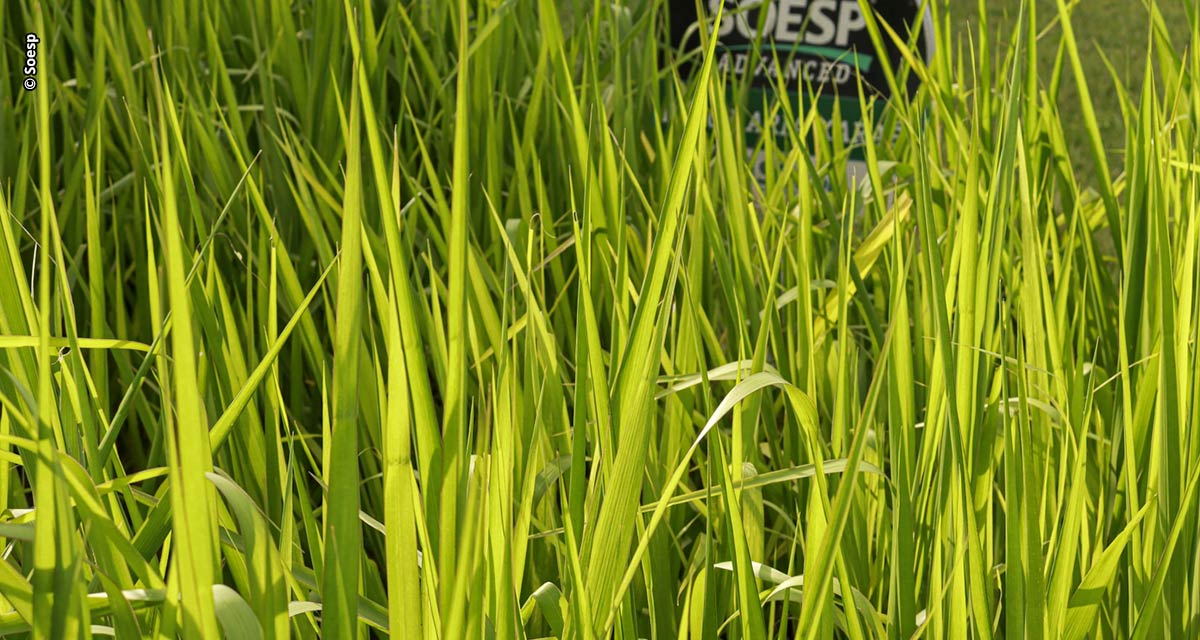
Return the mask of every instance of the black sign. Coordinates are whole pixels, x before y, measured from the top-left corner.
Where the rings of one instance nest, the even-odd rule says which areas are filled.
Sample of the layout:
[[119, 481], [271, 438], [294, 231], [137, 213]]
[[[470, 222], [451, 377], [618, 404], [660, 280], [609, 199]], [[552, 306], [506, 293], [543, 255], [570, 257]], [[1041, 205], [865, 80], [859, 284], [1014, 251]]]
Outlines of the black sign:
[[[895, 72], [904, 60], [898, 46], [885, 32], [880, 35], [885, 45], [881, 50], [872, 43], [863, 9], [858, 0], [672, 0], [669, 5], [672, 43], [681, 54], [700, 50], [702, 29], [708, 34], [717, 27], [716, 69], [729, 73], [731, 80], [749, 77], [747, 139], [751, 144], [764, 134], [774, 132], [778, 140], [786, 130], [784, 123], [768, 122], [771, 103], [785, 97], [802, 109], [815, 102], [822, 117], [831, 121], [834, 109], [839, 107], [843, 121], [843, 142], [852, 149], [862, 143], [865, 135], [858, 92], [858, 80], [861, 76], [865, 90], [885, 103], [892, 98], [881, 59], [887, 58]], [[869, 4], [876, 17], [910, 42], [915, 36], [918, 55], [928, 59], [932, 53], [931, 22], [917, 0], [871, 0]], [[699, 55], [684, 56], [679, 69], [688, 78], [700, 65]], [[919, 78], [910, 73], [905, 90], [911, 93], [919, 87]], [[716, 12], [724, 2], [724, 12], [719, 26], [714, 24]], [[781, 84], [788, 95], [781, 97], [775, 89]], [[830, 137], [839, 133], [827, 126]]]

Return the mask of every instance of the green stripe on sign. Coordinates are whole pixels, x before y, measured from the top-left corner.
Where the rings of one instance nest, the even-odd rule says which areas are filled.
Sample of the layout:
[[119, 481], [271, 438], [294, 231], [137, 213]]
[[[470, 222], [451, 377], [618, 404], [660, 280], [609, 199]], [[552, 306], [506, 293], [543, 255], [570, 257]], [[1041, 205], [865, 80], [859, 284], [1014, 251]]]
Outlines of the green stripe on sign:
[[[833, 61], [850, 63], [862, 73], [868, 73], [873, 65], [874, 57], [868, 54], [860, 54], [854, 51], [829, 47], [805, 45], [763, 45], [763, 53], [774, 50], [778, 53], [798, 53], [816, 55]], [[734, 45], [722, 48], [726, 51], [746, 51], [754, 49], [754, 45]]]

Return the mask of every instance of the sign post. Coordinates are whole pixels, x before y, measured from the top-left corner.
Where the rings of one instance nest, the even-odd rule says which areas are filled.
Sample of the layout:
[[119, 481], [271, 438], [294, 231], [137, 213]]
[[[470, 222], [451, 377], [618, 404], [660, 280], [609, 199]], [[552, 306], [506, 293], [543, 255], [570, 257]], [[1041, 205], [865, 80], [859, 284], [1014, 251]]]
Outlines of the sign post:
[[[887, 102], [896, 98], [889, 87], [882, 62], [886, 58], [894, 72], [904, 60], [899, 49], [885, 33], [882, 50], [873, 44], [860, 0], [670, 0], [672, 42], [679, 49], [689, 51], [700, 47], [701, 30], [711, 34], [718, 8], [725, 5], [718, 31], [716, 68], [730, 74], [731, 81], [747, 78], [745, 136], [749, 155], [763, 135], [773, 135], [782, 150], [788, 147], [788, 123], [783, 121], [785, 111], [773, 109], [779, 100], [789, 100], [794, 114], [803, 116], [814, 103], [822, 121], [815, 128], [832, 142], [837, 136], [850, 152], [849, 171], [852, 177], [866, 175], [863, 167], [865, 135], [873, 135], [877, 141], [885, 136], [879, 115]], [[921, 0], [869, 0], [872, 12], [902, 37], [915, 36], [919, 54], [928, 61], [933, 55], [933, 24], [928, 8], [921, 10]], [[874, 131], [868, 132], [859, 96], [859, 77], [868, 97], [875, 97]], [[902, 91], [914, 93], [920, 81], [911, 73]], [[685, 78], [698, 71], [699, 63], [687, 62], [680, 69]], [[763, 158], [754, 158], [755, 175], [761, 180], [765, 178]], [[842, 127], [835, 131], [834, 112], [840, 110]]]

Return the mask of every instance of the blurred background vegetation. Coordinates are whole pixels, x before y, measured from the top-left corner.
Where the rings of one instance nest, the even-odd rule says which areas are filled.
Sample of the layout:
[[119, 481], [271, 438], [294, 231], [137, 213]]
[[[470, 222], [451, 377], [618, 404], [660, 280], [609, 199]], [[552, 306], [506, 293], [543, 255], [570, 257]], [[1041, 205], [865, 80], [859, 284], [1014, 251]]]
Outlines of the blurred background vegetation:
[[[1120, 93], [1109, 69], [1109, 64], [1130, 95], [1138, 96], [1146, 78], [1146, 67], [1152, 24], [1149, 10], [1143, 0], [1066, 0], [1067, 7], [1074, 5], [1072, 24], [1081, 48], [1081, 54], [1102, 135], [1109, 153], [1110, 167], [1118, 173], [1124, 164], [1120, 151], [1125, 145]], [[964, 36], [980, 16], [979, 6], [984, 4], [992, 34], [1010, 34], [1024, 0], [950, 0], [952, 18], [961, 23]], [[1082, 119], [1069, 117], [1079, 109], [1079, 92], [1068, 70], [1064, 75], [1062, 89], [1058, 101], [1076, 168], [1088, 176], [1094, 169], [1088, 150]], [[1044, 26], [1039, 53], [1044, 78], [1049, 78], [1055, 64], [1059, 38], [1057, 0], [1036, 0], [1037, 21]], [[1176, 51], [1181, 53], [1192, 45], [1188, 43], [1190, 16], [1196, 5], [1195, 0], [1159, 0], [1157, 7]], [[996, 40], [993, 49], [996, 54], [1007, 47], [1007, 43]]]

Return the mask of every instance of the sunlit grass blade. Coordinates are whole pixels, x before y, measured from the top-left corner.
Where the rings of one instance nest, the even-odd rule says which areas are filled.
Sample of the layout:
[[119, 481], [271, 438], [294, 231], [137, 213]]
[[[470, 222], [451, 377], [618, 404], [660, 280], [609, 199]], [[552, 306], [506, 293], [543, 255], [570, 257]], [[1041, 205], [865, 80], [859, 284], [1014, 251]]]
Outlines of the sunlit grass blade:
[[337, 310], [334, 349], [332, 400], [329, 407], [331, 430], [322, 473], [328, 488], [325, 495], [324, 542], [324, 572], [322, 578], [322, 634], [339, 637], [353, 637], [357, 632], [356, 600], [359, 589], [362, 536], [359, 521], [359, 403], [358, 392], [362, 325], [364, 312], [362, 296], [362, 200], [360, 95], [357, 86], [353, 86], [343, 112], [346, 121], [347, 159], [337, 291]]
[[198, 345], [192, 328], [191, 299], [192, 292], [185, 279], [185, 255], [176, 190], [176, 175], [179, 165], [179, 132], [169, 86], [157, 83], [160, 180], [162, 192], [161, 229], [169, 303], [174, 315], [180, 319], [171, 332], [170, 396], [176, 412], [167, 418], [166, 443], [169, 466], [169, 495], [172, 519], [173, 576], [182, 593], [182, 629], [185, 634], [210, 635], [218, 633], [212, 593], [219, 557], [215, 539], [214, 504], [215, 496], [204, 475], [213, 469], [208, 439], [208, 424], [202, 400], [197, 370]]

